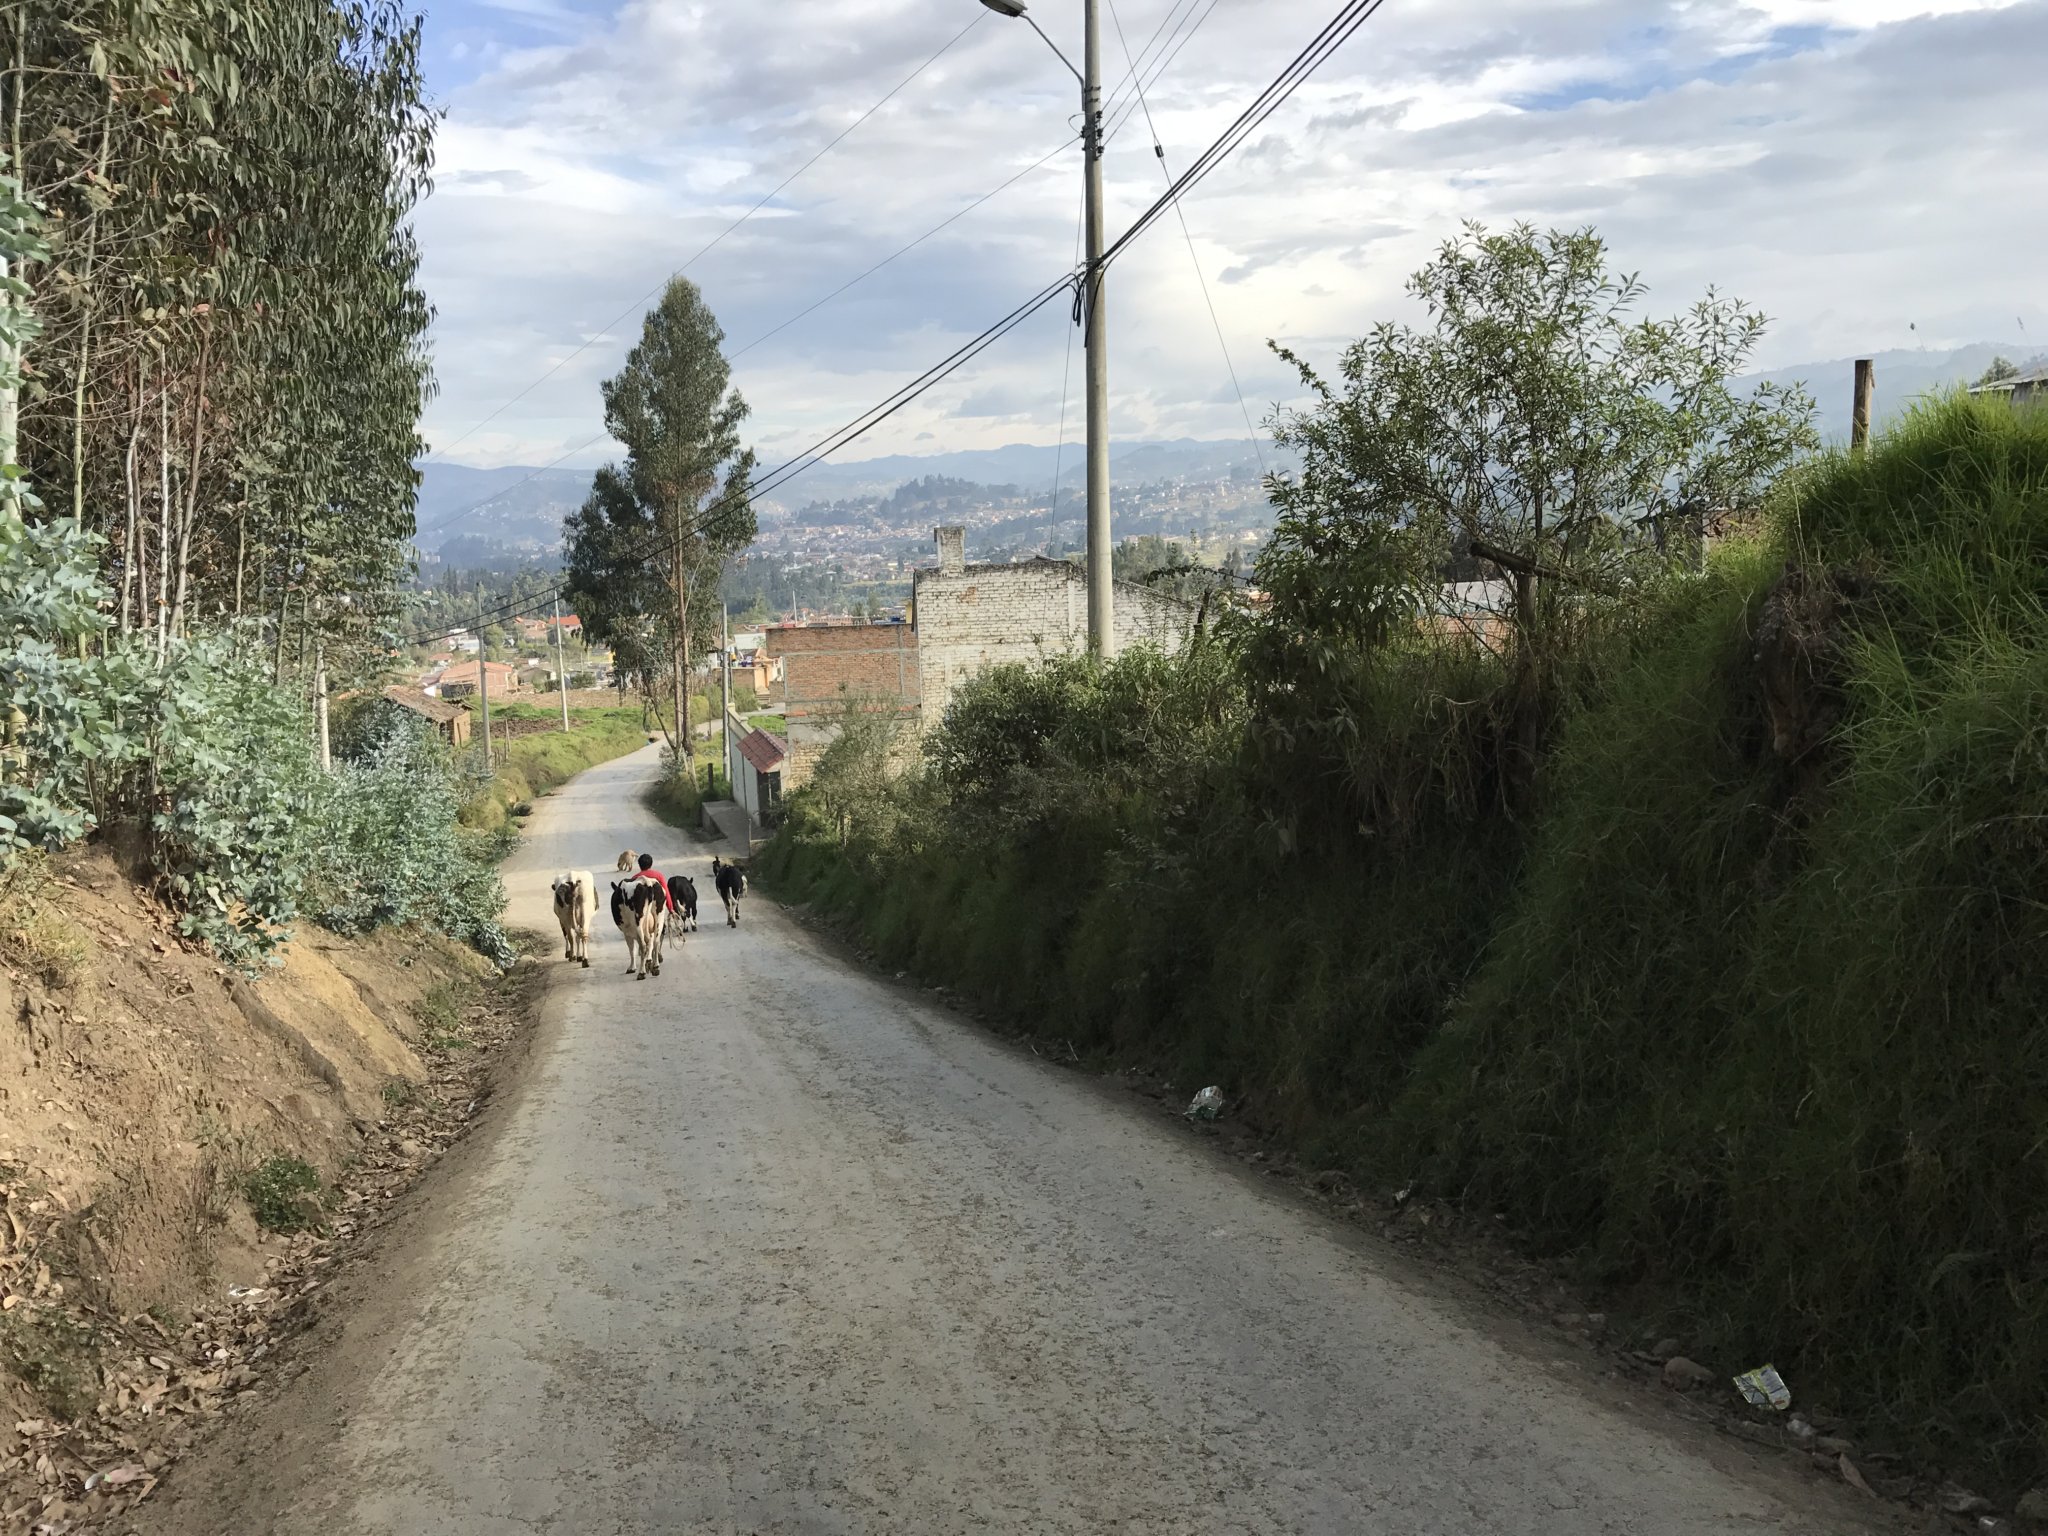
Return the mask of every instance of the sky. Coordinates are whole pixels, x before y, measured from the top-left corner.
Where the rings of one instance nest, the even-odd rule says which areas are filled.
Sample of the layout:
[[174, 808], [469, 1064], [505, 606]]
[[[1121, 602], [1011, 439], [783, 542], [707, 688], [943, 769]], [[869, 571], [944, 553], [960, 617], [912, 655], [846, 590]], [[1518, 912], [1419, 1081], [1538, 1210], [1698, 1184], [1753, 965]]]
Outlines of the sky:
[[[1375, 323], [1417, 319], [1404, 283], [1464, 223], [1596, 229], [1649, 288], [1645, 314], [1676, 314], [1714, 286], [1772, 316], [1757, 366], [1985, 341], [2048, 345], [2048, 162], [2039, 148], [2048, 0], [1388, 0], [1372, 21], [1188, 200], [1111, 268], [1109, 305], [1112, 431], [1121, 439], [1241, 437], [1300, 392], [1270, 341], [1326, 365]], [[429, 81], [443, 111], [434, 192], [418, 213], [439, 387], [425, 414], [430, 456], [473, 465], [594, 465], [608, 458], [598, 385], [621, 364], [660, 285], [684, 265], [721, 321], [763, 463], [775, 465], [920, 374], [1074, 264], [1082, 183], [1075, 79], [1029, 28], [966, 0], [449, 0], [426, 9]], [[1119, 131], [1105, 161], [1111, 239], [1160, 194], [1167, 169], [1183, 169], [1332, 17], [1339, 0], [1117, 0], [1104, 11], [1105, 77], [1113, 105], [1134, 105], [1128, 59], [1161, 68]], [[1082, 358], [1068, 305], [1056, 303], [847, 452], [849, 458], [1080, 439]], [[1082, 0], [1034, 0], [1031, 15], [1079, 62]], [[785, 190], [775, 188], [955, 37], [955, 44]], [[924, 242], [791, 324], [834, 290], [927, 233]]]

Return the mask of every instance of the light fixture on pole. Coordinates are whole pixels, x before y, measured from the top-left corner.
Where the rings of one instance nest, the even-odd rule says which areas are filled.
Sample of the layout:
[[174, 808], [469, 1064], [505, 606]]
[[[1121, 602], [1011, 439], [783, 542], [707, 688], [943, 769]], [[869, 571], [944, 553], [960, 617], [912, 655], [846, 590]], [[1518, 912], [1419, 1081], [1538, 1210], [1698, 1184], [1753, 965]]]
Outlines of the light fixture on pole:
[[1085, 328], [1087, 415], [1087, 601], [1089, 650], [1106, 659], [1114, 653], [1108, 405], [1104, 253], [1103, 130], [1101, 103], [1101, 47], [1098, 0], [1085, 0], [1085, 69], [1078, 69], [1027, 13], [1024, 0], [980, 0], [984, 6], [1005, 18], [1026, 20], [1082, 83], [1087, 263], [1082, 278], [1082, 317]]

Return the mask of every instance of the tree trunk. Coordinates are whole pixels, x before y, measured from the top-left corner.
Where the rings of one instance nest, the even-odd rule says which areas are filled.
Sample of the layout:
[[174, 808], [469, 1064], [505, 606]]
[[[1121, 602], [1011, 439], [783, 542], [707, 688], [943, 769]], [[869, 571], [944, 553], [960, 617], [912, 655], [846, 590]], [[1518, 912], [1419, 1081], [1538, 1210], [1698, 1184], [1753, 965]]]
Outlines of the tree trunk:
[[677, 606], [677, 624], [673, 653], [676, 760], [684, 774], [694, 783], [695, 767], [688, 708], [689, 622], [689, 598], [683, 547], [683, 521], [679, 497], [672, 532], [672, 576]]
[[160, 453], [160, 525], [157, 560], [156, 643], [159, 662], [164, 658], [168, 647], [168, 629], [171, 551], [173, 542], [173, 507], [171, 487], [171, 446], [169, 416], [169, 390], [167, 381], [159, 396], [160, 412], [159, 435]]
[[[72, 440], [72, 502], [74, 523], [82, 528], [84, 507], [84, 421], [87, 399], [90, 354], [96, 307], [90, 297], [83, 320], [74, 389], [74, 416]], [[95, 272], [99, 210], [94, 206], [88, 214], [82, 277], [83, 290], [90, 296]], [[106, 112], [103, 116], [97, 170], [101, 185], [105, 182], [110, 150], [113, 109], [113, 97], [110, 91]]]
[[179, 523], [176, 585], [169, 625], [174, 636], [183, 636], [186, 604], [189, 590], [191, 537], [198, 510], [199, 468], [204, 445], [205, 395], [209, 375], [210, 325], [203, 331], [195, 376], [191, 442], [187, 462], [183, 502]]
[[1512, 726], [1514, 766], [1509, 778], [1510, 788], [1520, 796], [1533, 788], [1540, 746], [1541, 678], [1538, 565], [1542, 564], [1545, 502], [1539, 489], [1532, 498], [1532, 535], [1528, 567], [1516, 573], [1517, 667], [1513, 701]]
[[125, 456], [125, 514], [124, 557], [120, 604], [120, 630], [124, 635], [132, 633], [135, 627], [131, 617], [131, 603], [138, 595], [138, 567], [142, 556], [140, 531], [141, 503], [137, 461], [142, 428], [143, 394], [142, 390], [143, 372], [138, 363], [134, 413]]

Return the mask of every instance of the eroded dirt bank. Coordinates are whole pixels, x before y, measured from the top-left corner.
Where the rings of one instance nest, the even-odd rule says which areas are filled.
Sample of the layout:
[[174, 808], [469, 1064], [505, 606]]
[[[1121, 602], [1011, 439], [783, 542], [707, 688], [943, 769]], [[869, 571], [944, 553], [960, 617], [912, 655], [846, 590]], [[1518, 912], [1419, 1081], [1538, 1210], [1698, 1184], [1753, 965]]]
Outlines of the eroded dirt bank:
[[315, 1312], [324, 1277], [471, 1117], [489, 1089], [487, 1061], [516, 1028], [520, 1001], [479, 957], [435, 935], [393, 931], [359, 943], [303, 927], [280, 967], [248, 979], [178, 937], [169, 914], [127, 881], [104, 854], [84, 853], [38, 864], [0, 885], [0, 1445], [0, 1530], [61, 1532], [98, 1524], [134, 1505], [225, 1408], [249, 1397], [270, 1373], [279, 1344]]

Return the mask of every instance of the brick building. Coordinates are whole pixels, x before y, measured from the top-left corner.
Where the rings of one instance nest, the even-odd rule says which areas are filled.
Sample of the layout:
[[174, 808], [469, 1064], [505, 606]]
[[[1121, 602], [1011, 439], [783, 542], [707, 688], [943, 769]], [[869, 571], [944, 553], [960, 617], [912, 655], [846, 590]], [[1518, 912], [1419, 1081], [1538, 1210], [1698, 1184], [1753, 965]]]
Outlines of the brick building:
[[[937, 724], [960, 684], [990, 665], [1083, 652], [1087, 646], [1087, 601], [1085, 575], [1081, 567], [1064, 560], [1038, 559], [1011, 564], [967, 565], [962, 528], [935, 529], [940, 564], [915, 572], [913, 607], [921, 674], [921, 711], [926, 726]], [[1146, 643], [1173, 654], [1186, 644], [1196, 616], [1192, 608], [1147, 586], [1119, 581], [1114, 592], [1114, 641], [1118, 652]]]
[[[763, 655], [781, 666], [788, 757], [781, 770], [784, 793], [804, 784], [850, 699], [889, 709], [901, 723], [906, 747], [942, 718], [954, 691], [990, 664], [1031, 661], [1086, 650], [1087, 639], [1086, 587], [1082, 569], [1070, 562], [1040, 559], [1011, 564], [967, 565], [962, 528], [935, 529], [940, 564], [915, 573], [911, 623], [780, 625], [769, 628]], [[1175, 653], [1188, 642], [1196, 610], [1141, 584], [1116, 584], [1115, 640], [1119, 650], [1147, 643]]]
[[765, 635], [764, 657], [780, 667], [782, 710], [787, 726], [787, 759], [781, 769], [784, 792], [805, 783], [816, 759], [835, 734], [836, 722], [850, 700], [892, 709], [911, 737], [916, 734], [920, 693], [918, 639], [911, 627], [903, 624], [859, 625], [789, 625], [770, 626]]

